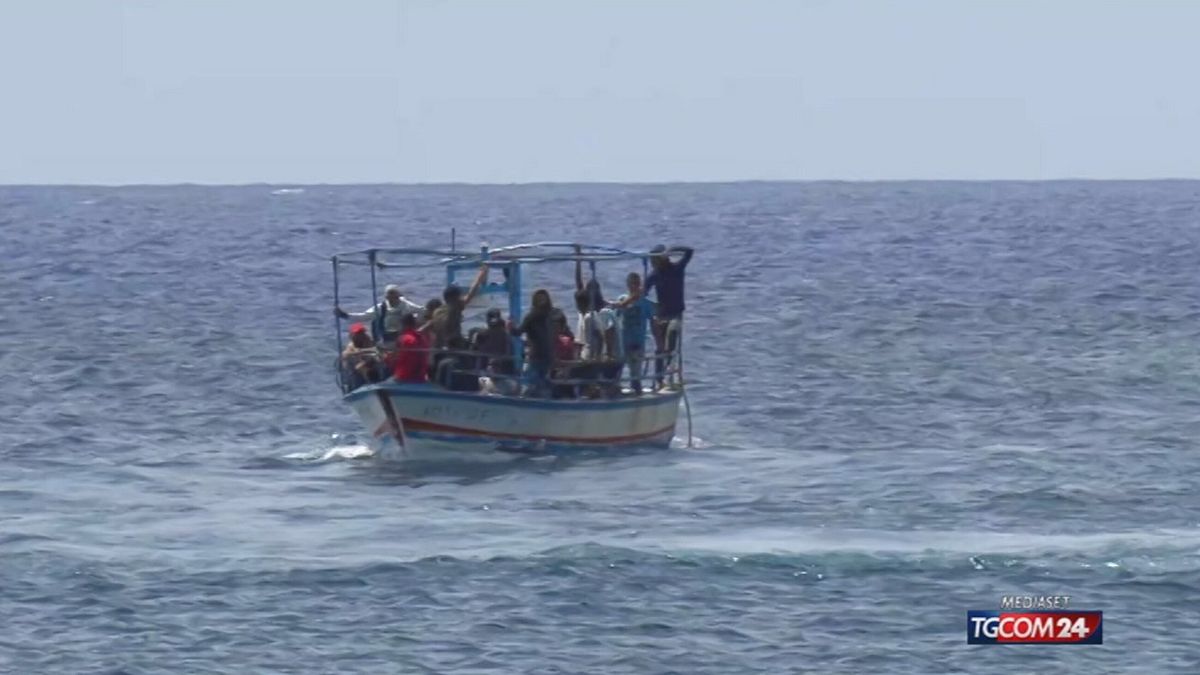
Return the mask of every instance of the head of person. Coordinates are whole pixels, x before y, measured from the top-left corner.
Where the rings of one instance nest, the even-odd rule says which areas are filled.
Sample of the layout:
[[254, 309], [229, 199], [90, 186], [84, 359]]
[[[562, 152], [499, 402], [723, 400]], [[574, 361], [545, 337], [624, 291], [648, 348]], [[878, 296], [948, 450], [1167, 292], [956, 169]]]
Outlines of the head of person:
[[373, 346], [373, 341], [370, 336], [365, 325], [361, 323], [355, 323], [350, 326], [349, 331], [350, 340], [353, 345], [360, 348], [365, 348]]
[[579, 289], [574, 294], [574, 298], [576, 309], [580, 314], [584, 314], [590, 311], [590, 295], [586, 289]]
[[626, 282], [628, 291], [632, 294], [638, 294], [641, 292], [642, 284], [642, 279], [640, 274], [636, 272], [632, 272], [627, 275]]
[[462, 298], [463, 293], [461, 287], [454, 285], [450, 285], [444, 290], [442, 299], [446, 305], [456, 305]]
[[388, 285], [385, 289], [385, 299], [389, 305], [397, 305], [400, 303], [402, 295], [400, 289], [397, 285]]
[[423, 319], [427, 321], [432, 319], [437, 309], [441, 307], [443, 303], [440, 299], [435, 298], [428, 301], [425, 306]]
[[412, 313], [405, 313], [401, 320], [401, 329], [404, 331], [409, 331], [416, 330], [418, 324], [416, 315]]
[[487, 311], [485, 321], [489, 330], [502, 330], [504, 326], [504, 320], [500, 309], [496, 308], [492, 308]]
[[596, 279], [592, 279], [587, 282], [584, 289], [587, 294], [590, 305], [593, 310], [603, 308], [606, 304], [605, 300], [602, 293], [600, 284]]
[[541, 311], [549, 311], [552, 307], [551, 297], [549, 293], [546, 289], [538, 289], [532, 294], [531, 301], [531, 307], [536, 310]]
[[603, 308], [606, 304], [601, 291], [599, 282], [594, 279], [587, 282], [584, 288], [575, 292], [575, 301], [577, 310], [581, 313], [585, 313]]
[[667, 249], [665, 245], [660, 244], [653, 247], [650, 252], [652, 254], [650, 258], [651, 266], [655, 269], [662, 269], [665, 265], [669, 263], [669, 259], [667, 255]]
[[561, 335], [569, 332], [569, 325], [566, 316], [560, 311], [553, 312], [552, 321], [552, 325], [556, 335]]

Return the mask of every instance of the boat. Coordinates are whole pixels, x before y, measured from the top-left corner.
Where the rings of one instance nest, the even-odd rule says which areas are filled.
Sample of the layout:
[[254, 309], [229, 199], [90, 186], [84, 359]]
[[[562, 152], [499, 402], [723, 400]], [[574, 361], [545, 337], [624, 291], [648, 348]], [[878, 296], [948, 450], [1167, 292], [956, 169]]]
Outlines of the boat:
[[[585, 449], [602, 450], [639, 447], [667, 448], [675, 437], [682, 400], [687, 410], [687, 432], [690, 445], [691, 415], [682, 374], [682, 352], [666, 355], [664, 375], [674, 380], [673, 386], [634, 392], [629, 386], [634, 376], [623, 370], [619, 379], [589, 380], [551, 379], [552, 385], [580, 393], [569, 397], [530, 396], [530, 376], [522, 373], [525, 351], [521, 338], [512, 338], [513, 382], [504, 392], [486, 386], [477, 391], [459, 391], [429, 382], [399, 382], [390, 377], [356, 386], [348, 382], [339, 357], [338, 380], [345, 402], [355, 411], [378, 454], [404, 459], [435, 458], [462, 453], [542, 453]], [[411, 248], [376, 248], [337, 254], [332, 257], [335, 307], [340, 306], [341, 268], [353, 265], [369, 269], [372, 299], [378, 299], [378, 272], [397, 269], [421, 270], [442, 267], [448, 287], [463, 273], [473, 273], [486, 264], [488, 282], [481, 284], [477, 295], [507, 301], [509, 320], [518, 325], [525, 312], [522, 284], [531, 266], [568, 261], [587, 266], [594, 279], [597, 264], [639, 264], [645, 274], [651, 254], [598, 245], [557, 242], [535, 242], [496, 248], [481, 246], [477, 252]], [[343, 327], [340, 315], [336, 322], [339, 356], [342, 352]], [[641, 378], [649, 384], [654, 378], [644, 371], [655, 359], [643, 360]], [[608, 387], [597, 396], [598, 383]], [[488, 376], [480, 371], [469, 376]], [[648, 350], [654, 347], [648, 335]]]

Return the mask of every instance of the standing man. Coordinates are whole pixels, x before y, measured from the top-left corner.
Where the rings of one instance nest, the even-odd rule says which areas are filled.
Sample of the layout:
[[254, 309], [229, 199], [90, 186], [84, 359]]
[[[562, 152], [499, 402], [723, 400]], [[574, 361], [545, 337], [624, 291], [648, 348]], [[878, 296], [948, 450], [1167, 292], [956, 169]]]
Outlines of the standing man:
[[[685, 270], [694, 253], [692, 247], [678, 246], [668, 249], [663, 245], [657, 245], [651, 251], [651, 263], [653, 270], [645, 280], [645, 293], [653, 288], [656, 292], [657, 302], [657, 314], [654, 321], [654, 333], [657, 347], [656, 372], [657, 385], [662, 388], [665, 372], [673, 363], [678, 363], [677, 369], [681, 382], [682, 360], [676, 360], [676, 353], [680, 346], [684, 308], [684, 282]], [[669, 258], [673, 254], [682, 254], [679, 262], [674, 262]], [[671, 386], [674, 387], [675, 377], [675, 372], [671, 376]]]
[[371, 332], [376, 341], [390, 345], [394, 344], [402, 330], [401, 323], [405, 315], [422, 311], [423, 307], [406, 299], [397, 285], [388, 285], [385, 289], [385, 295], [383, 301], [360, 313], [348, 313], [337, 307], [334, 312], [343, 319], [370, 322]]
[[632, 391], [637, 395], [642, 395], [642, 365], [645, 356], [646, 326], [652, 323], [655, 312], [654, 303], [648, 300], [644, 295], [641, 275], [636, 272], [630, 272], [627, 277], [627, 285], [628, 293], [622, 296], [613, 306], [619, 309], [624, 361], [630, 373]]
[[444, 349], [450, 347], [452, 342], [459, 343], [460, 347], [466, 343], [462, 333], [463, 314], [468, 305], [476, 298], [487, 278], [488, 266], [484, 262], [471, 286], [464, 296], [462, 288], [456, 285], [450, 285], [443, 291], [443, 302], [433, 313], [427, 325], [431, 333], [434, 349]]

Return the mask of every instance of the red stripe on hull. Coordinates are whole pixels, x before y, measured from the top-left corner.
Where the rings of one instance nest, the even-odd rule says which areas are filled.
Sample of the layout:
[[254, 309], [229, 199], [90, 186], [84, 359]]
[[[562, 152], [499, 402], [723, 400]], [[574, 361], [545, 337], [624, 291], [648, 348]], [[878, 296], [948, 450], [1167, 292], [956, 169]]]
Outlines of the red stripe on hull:
[[397, 431], [396, 427], [390, 421], [386, 421], [373, 432], [373, 437], [378, 438], [387, 435], [396, 435]]
[[536, 436], [497, 432], [488, 432], [404, 418], [402, 422], [406, 430], [420, 432], [443, 433], [490, 438], [530, 441], [544, 441], [554, 443], [569, 443], [606, 445], [628, 443], [651, 439], [673, 431], [675, 424], [653, 432], [623, 436], [601, 437]]

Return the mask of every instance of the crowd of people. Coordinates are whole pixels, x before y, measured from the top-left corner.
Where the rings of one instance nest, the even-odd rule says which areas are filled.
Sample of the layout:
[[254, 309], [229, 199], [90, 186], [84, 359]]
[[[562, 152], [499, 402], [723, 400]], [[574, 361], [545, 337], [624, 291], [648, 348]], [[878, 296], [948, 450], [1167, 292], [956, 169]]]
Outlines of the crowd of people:
[[[615, 301], [606, 301], [598, 280], [584, 281], [581, 248], [576, 246], [574, 306], [577, 316], [573, 332], [563, 310], [555, 306], [548, 290], [538, 289], [532, 295], [529, 308], [519, 323], [505, 320], [500, 309], [488, 309], [484, 326], [463, 333], [464, 313], [486, 282], [489, 267], [484, 263], [467, 292], [454, 284], [424, 306], [409, 301], [394, 284], [386, 287], [383, 300], [360, 314], [334, 308], [339, 317], [353, 322], [340, 361], [343, 384], [347, 391], [390, 378], [399, 383], [433, 382], [450, 390], [561, 398], [620, 396], [622, 380], [628, 379], [631, 395], [642, 395], [648, 356], [648, 335], [655, 340], [651, 390], [678, 387], [682, 377], [678, 357], [684, 308], [684, 272], [693, 255], [693, 248], [656, 246], [650, 259], [652, 270], [644, 281], [637, 271], [627, 274], [624, 293]], [[513, 339], [524, 338], [524, 373], [517, 373]], [[646, 296], [654, 290], [656, 302]]]

